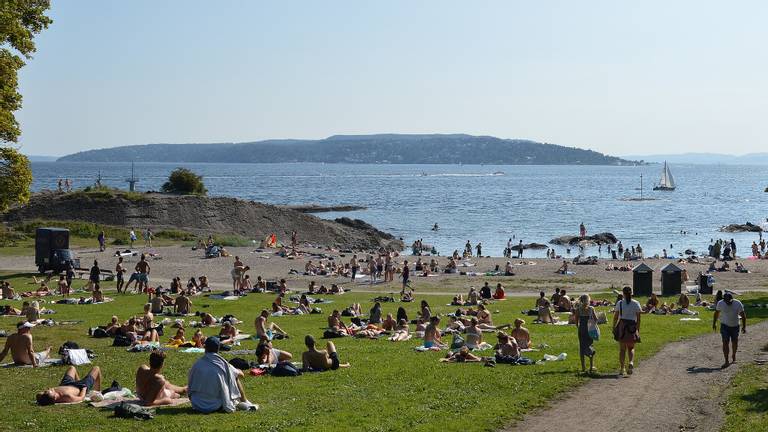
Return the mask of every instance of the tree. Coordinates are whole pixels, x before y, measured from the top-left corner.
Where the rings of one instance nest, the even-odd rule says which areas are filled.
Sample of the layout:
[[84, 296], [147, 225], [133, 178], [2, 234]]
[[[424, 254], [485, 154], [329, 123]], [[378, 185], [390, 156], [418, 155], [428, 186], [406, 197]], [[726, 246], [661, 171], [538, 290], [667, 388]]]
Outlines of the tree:
[[30, 187], [32, 180], [32, 174], [28, 158], [15, 149], [10, 147], [0, 147], [0, 213], [6, 212], [12, 204], [23, 204], [29, 201], [30, 195]]
[[205, 195], [207, 191], [202, 180], [202, 176], [196, 174], [190, 170], [185, 168], [177, 168], [169, 175], [169, 179], [162, 187], [162, 191], [167, 193], [190, 194]]
[[25, 65], [22, 56], [29, 60], [35, 51], [34, 36], [46, 28], [53, 21], [44, 14], [50, 7], [50, 0], [0, 0], [0, 141], [7, 142], [16, 142], [21, 132], [13, 112], [21, 108], [22, 98], [18, 91], [18, 83], [17, 74], [19, 69]]

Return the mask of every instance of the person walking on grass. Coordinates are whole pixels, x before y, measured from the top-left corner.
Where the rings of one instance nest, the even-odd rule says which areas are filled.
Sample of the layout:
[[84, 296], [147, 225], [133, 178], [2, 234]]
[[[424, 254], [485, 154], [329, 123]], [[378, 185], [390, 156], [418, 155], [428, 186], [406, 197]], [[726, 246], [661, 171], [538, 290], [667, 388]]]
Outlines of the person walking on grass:
[[[637, 300], [632, 299], [632, 288], [626, 285], [623, 289], [623, 298], [616, 303], [614, 308], [613, 329], [614, 338], [619, 344], [619, 357], [621, 369], [620, 373], [624, 378], [632, 374], [634, 368], [635, 344], [640, 341], [640, 328], [641, 306]], [[628, 355], [628, 365], [625, 369], [625, 359]]]
[[597, 319], [594, 308], [590, 304], [590, 297], [586, 293], [580, 296], [578, 306], [575, 311], [577, 317], [578, 337], [580, 349], [580, 353], [581, 369], [582, 373], [587, 372], [585, 365], [585, 357], [589, 357], [589, 373], [592, 374], [597, 371], [593, 364], [595, 352], [593, 345], [593, 335], [589, 333], [590, 320], [595, 327], [597, 324]]
[[[722, 338], [722, 347], [724, 358], [724, 364], [720, 367], [725, 368], [736, 361], [736, 355], [738, 347], [739, 329], [744, 335], [746, 332], [746, 316], [743, 304], [738, 300], [734, 300], [732, 292], [727, 292], [723, 295], [723, 299], [717, 302], [713, 320], [713, 330], [715, 330], [718, 319], [720, 319], [720, 331]], [[731, 354], [731, 361], [729, 364], [729, 350]], [[739, 325], [739, 320], [741, 320], [741, 328]], [[731, 345], [729, 348], [729, 341]]]

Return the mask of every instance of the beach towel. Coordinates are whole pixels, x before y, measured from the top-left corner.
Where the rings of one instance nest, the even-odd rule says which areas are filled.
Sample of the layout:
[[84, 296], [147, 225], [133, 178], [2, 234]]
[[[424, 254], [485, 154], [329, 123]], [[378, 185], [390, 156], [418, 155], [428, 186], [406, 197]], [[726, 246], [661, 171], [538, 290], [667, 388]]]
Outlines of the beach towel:
[[440, 351], [441, 349], [440, 347], [434, 346], [428, 348], [422, 345], [423, 346], [420, 346], [414, 347], [414, 350], [418, 352], [435, 351]]
[[241, 396], [237, 384], [238, 371], [217, 353], [207, 353], [196, 361], [189, 372], [188, 386], [189, 396], [194, 409], [204, 413], [209, 413], [220, 409], [230, 413], [236, 411], [236, 402]]
[[680, 318], [680, 321], [701, 321], [701, 319], [699, 318], [691, 318], [685, 317], [687, 318]]
[[180, 352], [185, 353], [203, 353], [205, 352], [205, 348], [189, 347], [191, 348], [187, 348], [180, 350]]
[[[48, 358], [38, 363], [38, 367], [45, 367], [63, 365], [63, 360], [59, 359]], [[0, 368], [10, 368], [14, 367], [21, 368], [32, 368], [32, 365], [17, 365], [11, 362], [12, 363], [8, 363], [0, 364]]]
[[86, 350], [84, 349], [71, 349], [67, 351], [67, 357], [70, 364], [76, 366], [91, 363]]
[[[88, 404], [96, 408], [115, 409], [121, 402], [134, 403], [132, 404], [142, 405], [141, 401], [134, 396], [130, 397], [123, 396], [119, 396], [112, 399], [105, 399], [97, 402], [93, 401]], [[155, 405], [152, 407], [169, 407], [183, 405], [191, 402], [188, 398], [182, 397], [184, 398], [173, 399], [170, 404]]]

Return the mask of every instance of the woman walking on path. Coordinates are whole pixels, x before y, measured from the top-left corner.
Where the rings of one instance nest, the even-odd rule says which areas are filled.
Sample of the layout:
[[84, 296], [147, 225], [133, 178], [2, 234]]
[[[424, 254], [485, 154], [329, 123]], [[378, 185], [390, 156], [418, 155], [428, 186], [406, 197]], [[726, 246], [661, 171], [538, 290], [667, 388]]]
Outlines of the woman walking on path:
[[590, 321], [592, 321], [592, 325], [597, 326], [597, 319], [594, 308], [590, 304], [590, 297], [586, 294], [582, 294], [579, 299], [579, 305], [576, 310], [578, 327], [578, 336], [580, 351], [581, 369], [582, 373], [586, 372], [585, 361], [585, 357], [589, 357], [589, 374], [596, 373], [596, 368], [592, 365], [595, 353], [593, 346], [593, 338], [589, 331], [590, 325]]
[[[614, 339], [619, 342], [620, 347], [619, 352], [619, 357], [621, 369], [621, 375], [624, 377], [633, 373], [634, 363], [634, 344], [640, 341], [640, 337], [639, 332], [640, 328], [641, 304], [632, 298], [632, 288], [626, 285], [623, 289], [623, 298], [616, 303], [614, 308], [613, 329]], [[628, 366], [625, 370], [625, 358], [628, 353], [629, 357]]]

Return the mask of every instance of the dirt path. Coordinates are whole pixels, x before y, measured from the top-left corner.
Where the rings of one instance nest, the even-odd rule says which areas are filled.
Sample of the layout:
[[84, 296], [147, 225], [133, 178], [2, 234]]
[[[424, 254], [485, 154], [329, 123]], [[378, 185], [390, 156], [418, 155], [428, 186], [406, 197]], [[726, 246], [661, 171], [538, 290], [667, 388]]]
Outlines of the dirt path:
[[[566, 431], [570, 432], [583, 431], [595, 432], [627, 430], [648, 431], [718, 431], [723, 424], [724, 416], [721, 404], [727, 393], [727, 385], [741, 366], [750, 362], [759, 355], [760, 350], [768, 341], [768, 321], [752, 326], [748, 326], [747, 335], [741, 335], [737, 363], [724, 370], [719, 368], [723, 361], [719, 332], [668, 345], [653, 357], [640, 362], [632, 377], [624, 379], [613, 375], [593, 380], [578, 389], [563, 400], [553, 401], [554, 407], [540, 411], [504, 431]], [[612, 352], [607, 355], [618, 355]]]

